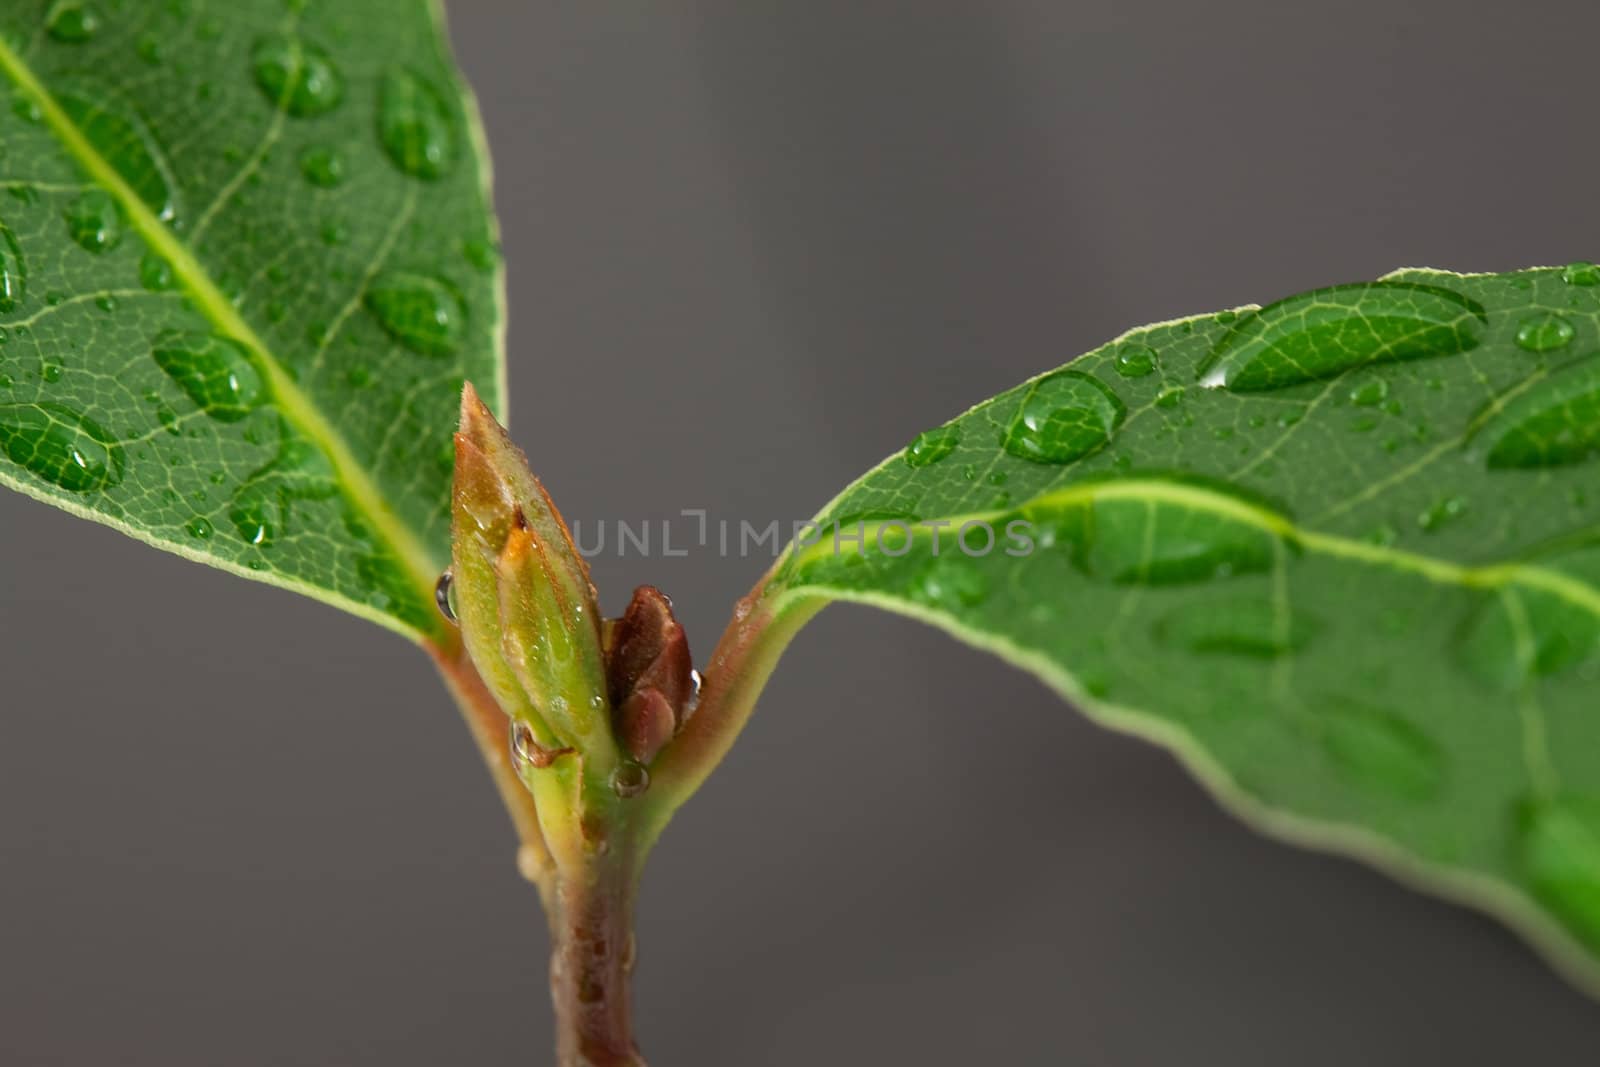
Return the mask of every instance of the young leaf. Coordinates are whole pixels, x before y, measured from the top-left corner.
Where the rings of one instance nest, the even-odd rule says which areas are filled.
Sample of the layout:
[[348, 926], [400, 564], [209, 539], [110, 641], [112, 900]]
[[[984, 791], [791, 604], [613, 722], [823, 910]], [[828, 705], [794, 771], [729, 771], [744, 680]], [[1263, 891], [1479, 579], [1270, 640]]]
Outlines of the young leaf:
[[[1275, 835], [1358, 856], [1509, 920], [1593, 989], [1600, 986], [1600, 366], [1600, 268], [1578, 263], [1566, 269], [1472, 276], [1408, 269], [1372, 283], [1317, 290], [1269, 305], [1144, 327], [929, 431], [851, 486], [817, 520], [828, 527], [790, 551], [767, 591], [777, 604], [824, 600], [861, 601], [923, 619], [1036, 674], [1099, 721], [1169, 746], [1227, 805]], [[1004, 709], [976, 708], [970, 724], [974, 748], [1004, 767]]]
[[425, 0], [345, 0], [339, 4], [249, 0], [210, 5], [29, 0], [0, 8], [0, 453], [0, 482], [189, 558], [306, 593], [414, 635], [441, 627], [428, 592], [448, 556], [451, 437], [462, 379], [471, 378], [495, 407], [502, 392], [500, 275], [479, 125], [446, 51], [436, 5]]

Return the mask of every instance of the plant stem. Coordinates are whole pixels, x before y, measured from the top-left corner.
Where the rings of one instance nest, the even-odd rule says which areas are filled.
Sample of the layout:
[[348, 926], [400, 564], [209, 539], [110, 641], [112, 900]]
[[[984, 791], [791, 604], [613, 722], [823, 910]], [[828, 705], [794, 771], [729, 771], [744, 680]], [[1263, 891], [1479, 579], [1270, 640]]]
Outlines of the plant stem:
[[550, 977], [558, 1036], [557, 1061], [560, 1067], [646, 1067], [632, 1035], [630, 983], [636, 953], [632, 917], [637, 874], [632, 848], [623, 847], [620, 855], [600, 856], [591, 871], [560, 881], [552, 927], [554, 941]]

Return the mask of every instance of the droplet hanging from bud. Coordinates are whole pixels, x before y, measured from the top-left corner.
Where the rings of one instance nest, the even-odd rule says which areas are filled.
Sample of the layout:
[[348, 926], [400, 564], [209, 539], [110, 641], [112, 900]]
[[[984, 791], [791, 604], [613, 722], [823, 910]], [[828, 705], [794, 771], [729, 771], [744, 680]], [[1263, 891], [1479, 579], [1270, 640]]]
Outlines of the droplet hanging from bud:
[[457, 622], [457, 614], [454, 602], [454, 585], [453, 574], [450, 569], [446, 569], [437, 581], [434, 592], [437, 607], [444, 618], [453, 623]]
[[640, 763], [632, 762], [625, 762], [618, 765], [612, 774], [610, 782], [613, 791], [620, 797], [626, 799], [640, 795], [648, 789], [650, 782], [648, 770]]

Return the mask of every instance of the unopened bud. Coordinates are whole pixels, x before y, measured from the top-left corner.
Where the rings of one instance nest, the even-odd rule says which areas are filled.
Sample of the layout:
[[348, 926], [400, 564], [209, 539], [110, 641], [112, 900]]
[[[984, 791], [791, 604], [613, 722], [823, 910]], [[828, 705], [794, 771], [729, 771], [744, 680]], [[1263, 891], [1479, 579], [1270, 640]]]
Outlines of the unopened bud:
[[623, 616], [607, 623], [605, 631], [606, 681], [611, 704], [615, 711], [615, 733], [625, 749], [636, 761], [647, 765], [680, 728], [696, 689], [692, 661], [685, 633], [673, 614], [670, 600], [653, 586], [639, 586]]
[[452, 577], [450, 598], [470, 658], [507, 713], [531, 730], [531, 740], [545, 749], [572, 747], [585, 754], [613, 749], [606, 712], [606, 687], [595, 595], [587, 570], [557, 509], [517, 449], [468, 383], [463, 393], [452, 502]]

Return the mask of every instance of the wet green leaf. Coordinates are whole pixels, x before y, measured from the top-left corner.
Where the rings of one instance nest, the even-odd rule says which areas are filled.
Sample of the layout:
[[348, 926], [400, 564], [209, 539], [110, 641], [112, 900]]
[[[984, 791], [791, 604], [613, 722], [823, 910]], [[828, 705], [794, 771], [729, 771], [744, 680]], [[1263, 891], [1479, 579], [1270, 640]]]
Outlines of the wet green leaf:
[[[1274, 304], [1144, 327], [924, 433], [846, 490], [780, 565], [772, 588], [782, 600], [853, 600], [916, 616], [1032, 671], [1099, 721], [1168, 745], [1231, 808], [1280, 837], [1360, 856], [1509, 920], [1592, 988], [1600, 989], [1600, 368], [1600, 290], [1582, 266], [1499, 275], [1404, 271], [1374, 283], [1319, 290]], [[997, 710], [984, 708], [973, 731], [995, 730]], [[836, 517], [873, 516], [838, 531]]]
[[501, 405], [500, 282], [477, 118], [450, 60], [436, 5], [425, 0], [319, 3], [243, 0], [218, 5], [21, 0], [0, 10], [0, 483], [188, 557], [318, 597], [415, 636], [441, 628], [429, 591], [448, 557], [451, 438], [462, 380], [473, 380], [493, 408]]

